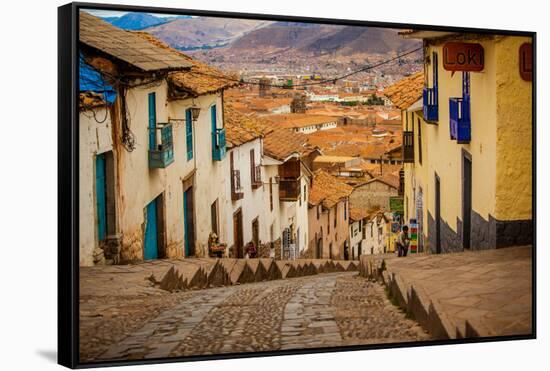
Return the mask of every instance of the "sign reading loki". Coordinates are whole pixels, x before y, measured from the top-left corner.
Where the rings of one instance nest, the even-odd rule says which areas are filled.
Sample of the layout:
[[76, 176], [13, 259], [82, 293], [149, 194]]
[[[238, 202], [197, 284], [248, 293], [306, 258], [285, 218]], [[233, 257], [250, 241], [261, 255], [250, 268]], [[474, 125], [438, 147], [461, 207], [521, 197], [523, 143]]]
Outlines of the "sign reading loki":
[[482, 45], [477, 43], [447, 42], [443, 47], [443, 66], [446, 71], [467, 71], [478, 72], [483, 70], [484, 66], [484, 50]]
[[533, 58], [532, 43], [524, 43], [520, 46], [519, 53], [519, 69], [521, 78], [526, 81], [532, 81], [533, 65]]
[[398, 212], [403, 213], [404, 209], [403, 202], [403, 197], [391, 197], [389, 198], [390, 206], [390, 211], [393, 212]]

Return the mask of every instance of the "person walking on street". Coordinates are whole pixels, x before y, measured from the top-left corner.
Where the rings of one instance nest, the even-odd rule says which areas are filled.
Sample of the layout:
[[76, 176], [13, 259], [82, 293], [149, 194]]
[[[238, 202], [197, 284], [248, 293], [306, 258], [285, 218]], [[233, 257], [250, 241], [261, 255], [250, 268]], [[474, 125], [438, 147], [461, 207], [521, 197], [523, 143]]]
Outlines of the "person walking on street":
[[402, 231], [398, 234], [397, 239], [398, 253], [398, 257], [405, 257], [407, 254], [410, 242], [410, 239], [408, 235], [408, 225], [407, 227], [406, 225], [402, 227]]

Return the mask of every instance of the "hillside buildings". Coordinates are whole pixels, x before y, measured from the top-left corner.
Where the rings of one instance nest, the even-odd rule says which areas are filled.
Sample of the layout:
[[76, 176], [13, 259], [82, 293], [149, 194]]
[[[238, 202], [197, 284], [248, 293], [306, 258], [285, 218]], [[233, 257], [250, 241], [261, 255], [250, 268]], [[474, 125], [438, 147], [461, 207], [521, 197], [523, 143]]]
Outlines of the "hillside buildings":
[[309, 192], [308, 220], [309, 222], [309, 252], [308, 257], [338, 259], [345, 259], [349, 258], [349, 197], [353, 188], [323, 170], [319, 170], [314, 173], [312, 183]]

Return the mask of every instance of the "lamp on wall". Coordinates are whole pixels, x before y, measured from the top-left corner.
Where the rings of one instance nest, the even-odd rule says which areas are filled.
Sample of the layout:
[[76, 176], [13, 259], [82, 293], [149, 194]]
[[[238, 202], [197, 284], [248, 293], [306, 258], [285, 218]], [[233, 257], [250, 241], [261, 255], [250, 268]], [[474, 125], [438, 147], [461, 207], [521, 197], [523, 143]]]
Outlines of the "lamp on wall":
[[192, 121], [194, 122], [197, 121], [198, 118], [200, 113], [200, 108], [198, 106], [194, 105], [191, 108], [192, 117]]

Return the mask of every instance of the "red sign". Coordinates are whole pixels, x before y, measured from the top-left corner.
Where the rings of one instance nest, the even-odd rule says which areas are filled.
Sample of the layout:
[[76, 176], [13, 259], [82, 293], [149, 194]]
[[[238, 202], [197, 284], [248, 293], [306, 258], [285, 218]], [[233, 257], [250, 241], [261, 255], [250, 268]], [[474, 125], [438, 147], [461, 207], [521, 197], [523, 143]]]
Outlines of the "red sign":
[[533, 65], [533, 58], [532, 43], [525, 43], [520, 46], [519, 53], [519, 69], [521, 78], [526, 81], [532, 81]]
[[446, 71], [469, 71], [478, 72], [483, 70], [484, 66], [484, 50], [481, 44], [473, 43], [450, 42], [443, 45], [443, 66]]

